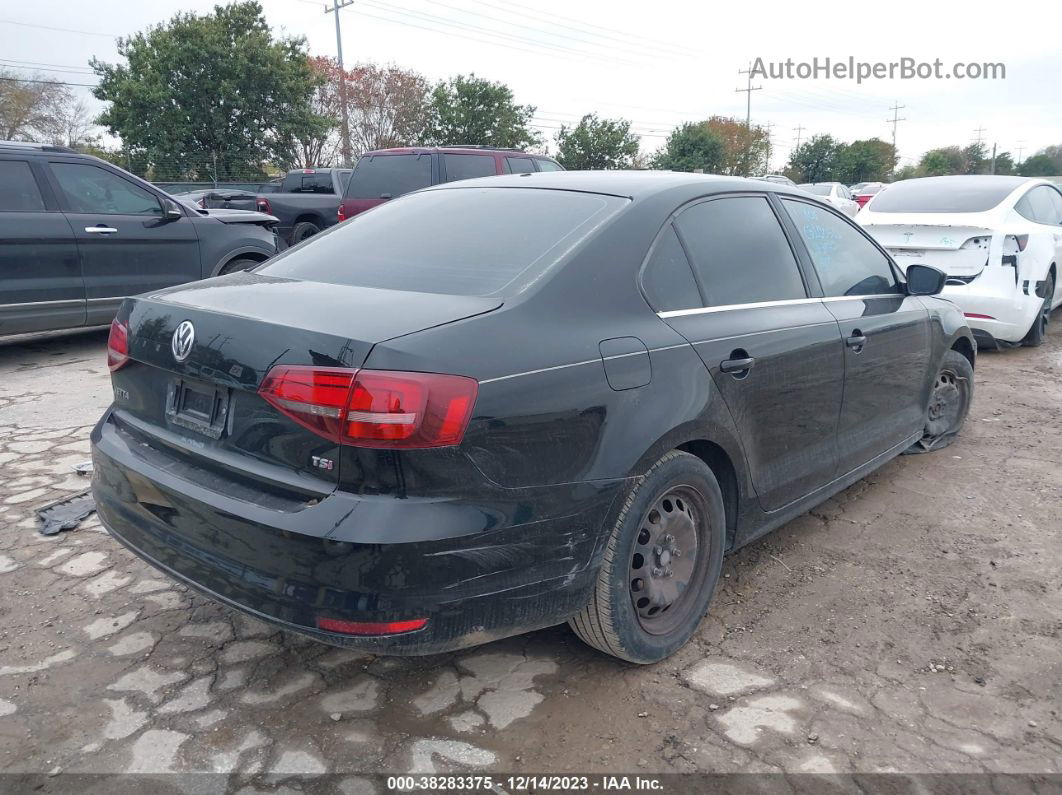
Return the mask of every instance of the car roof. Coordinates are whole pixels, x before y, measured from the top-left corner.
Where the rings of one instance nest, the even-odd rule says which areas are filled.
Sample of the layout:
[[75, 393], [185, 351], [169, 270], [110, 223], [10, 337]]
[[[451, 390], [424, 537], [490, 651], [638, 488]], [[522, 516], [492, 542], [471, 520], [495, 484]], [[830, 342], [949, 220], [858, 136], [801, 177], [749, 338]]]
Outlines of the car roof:
[[73, 154], [77, 152], [67, 147], [30, 142], [23, 142], [0, 140], [0, 151], [9, 151], [13, 150], [21, 153], [34, 152], [57, 152]]
[[739, 191], [776, 192], [799, 196], [808, 195], [793, 186], [738, 177], [654, 170], [611, 170], [607, 171], [573, 171], [541, 172], [517, 175], [502, 175], [464, 180], [434, 186], [425, 190], [492, 187], [520, 187], [576, 191], [606, 194], [631, 198], [641, 198], [678, 188], [703, 188], [703, 194]]
[[361, 156], [369, 156], [403, 154], [457, 153], [464, 154], [478, 154], [494, 152], [541, 159], [553, 159], [546, 155], [526, 152], [516, 148], [507, 148], [473, 145], [452, 145], [454, 146], [410, 147], [396, 147], [367, 151]]

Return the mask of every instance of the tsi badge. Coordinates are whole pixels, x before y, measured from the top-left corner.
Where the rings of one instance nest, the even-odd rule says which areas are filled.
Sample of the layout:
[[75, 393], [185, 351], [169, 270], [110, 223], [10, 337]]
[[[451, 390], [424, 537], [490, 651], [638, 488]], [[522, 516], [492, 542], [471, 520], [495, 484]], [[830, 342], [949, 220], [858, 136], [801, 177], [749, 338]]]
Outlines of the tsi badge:
[[330, 459], [317, 456], [311, 456], [311, 462], [314, 467], [330, 471], [334, 469], [334, 462]]
[[178, 325], [173, 334], [171, 342], [171, 349], [174, 357], [177, 362], [183, 362], [189, 357], [194, 343], [195, 333], [193, 324], [189, 321], [185, 320]]

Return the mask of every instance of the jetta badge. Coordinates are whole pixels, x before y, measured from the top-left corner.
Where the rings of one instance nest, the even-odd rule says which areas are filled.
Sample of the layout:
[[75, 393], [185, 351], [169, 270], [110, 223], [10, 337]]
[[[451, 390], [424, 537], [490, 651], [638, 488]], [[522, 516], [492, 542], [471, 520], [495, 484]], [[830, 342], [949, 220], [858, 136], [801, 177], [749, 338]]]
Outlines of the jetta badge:
[[183, 362], [189, 357], [194, 343], [195, 333], [193, 324], [189, 321], [185, 320], [178, 325], [173, 334], [171, 342], [171, 349], [174, 357], [177, 362]]

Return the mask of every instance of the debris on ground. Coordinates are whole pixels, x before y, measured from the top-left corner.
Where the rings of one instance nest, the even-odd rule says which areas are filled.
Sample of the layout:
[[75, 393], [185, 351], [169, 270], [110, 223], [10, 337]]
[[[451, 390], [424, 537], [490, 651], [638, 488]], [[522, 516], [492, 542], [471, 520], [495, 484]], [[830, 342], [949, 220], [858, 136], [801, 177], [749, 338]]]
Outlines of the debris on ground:
[[67, 498], [49, 504], [35, 511], [43, 524], [40, 529], [41, 534], [47, 536], [55, 535], [64, 530], [70, 530], [75, 528], [96, 510], [95, 503], [89, 489]]
[[73, 465], [72, 470], [79, 475], [90, 475], [93, 471], [93, 462], [90, 460]]

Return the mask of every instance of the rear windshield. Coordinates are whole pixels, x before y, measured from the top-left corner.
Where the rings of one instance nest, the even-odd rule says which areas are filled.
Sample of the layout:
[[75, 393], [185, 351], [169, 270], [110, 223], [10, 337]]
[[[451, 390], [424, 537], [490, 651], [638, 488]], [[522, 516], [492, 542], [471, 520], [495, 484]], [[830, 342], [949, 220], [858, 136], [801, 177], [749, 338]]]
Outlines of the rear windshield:
[[468, 188], [425, 191], [360, 214], [257, 270], [262, 274], [353, 286], [471, 296], [514, 294], [527, 286], [625, 205], [627, 200], [613, 196], [567, 191], [517, 188]]
[[875, 212], [898, 213], [965, 213], [982, 212], [992, 209], [1002, 202], [1020, 183], [1010, 180], [997, 181], [992, 179], [958, 177], [936, 179], [903, 181], [891, 185], [874, 199], [871, 209]]
[[385, 196], [392, 198], [429, 186], [431, 182], [431, 156], [427, 154], [407, 154], [403, 155], [387, 155], [365, 156], [359, 160], [348, 185], [345, 196], [354, 199], [378, 199]]

